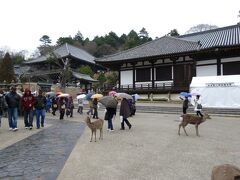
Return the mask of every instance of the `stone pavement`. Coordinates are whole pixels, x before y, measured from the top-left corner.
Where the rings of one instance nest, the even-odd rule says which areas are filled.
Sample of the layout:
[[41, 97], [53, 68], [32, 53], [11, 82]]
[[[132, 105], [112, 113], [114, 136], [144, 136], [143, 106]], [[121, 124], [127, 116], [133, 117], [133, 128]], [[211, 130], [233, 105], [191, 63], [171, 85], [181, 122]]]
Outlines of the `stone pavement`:
[[[19, 130], [15, 132], [8, 131], [6, 127], [6, 118], [3, 122], [3, 127], [0, 131], [1, 141], [2, 142], [6, 141], [5, 146], [2, 146], [0, 153], [0, 179], [28, 180], [37, 179], [56, 179], [73, 148], [77, 140], [83, 132], [84, 127], [85, 127], [83, 123], [69, 121], [51, 120], [47, 120], [46, 126], [40, 130], [35, 129], [29, 130], [25, 130], [23, 126], [23, 122], [22, 117], [19, 121]], [[5, 147], [7, 143], [9, 146]]]
[[87, 127], [77, 143], [58, 178], [60, 180], [72, 179], [91, 180], [113, 180], [147, 180], [151, 179], [172, 180], [209, 180], [211, 175], [212, 168], [217, 165], [227, 163], [233, 164], [240, 167], [240, 146], [239, 142], [240, 132], [240, 121], [238, 118], [213, 116], [212, 119], [200, 125], [199, 128], [200, 137], [196, 137], [195, 127], [190, 125], [185, 128], [190, 136], [185, 136], [181, 129], [181, 136], [177, 135], [179, 120], [179, 115], [172, 114], [140, 113], [129, 119], [133, 126], [131, 130], [126, 129], [125, 131], [119, 130], [120, 124], [118, 117], [113, 121], [115, 132], [107, 132], [105, 123], [104, 125], [104, 140], [95, 142], [89, 142], [90, 136], [90, 131]]
[[[19, 121], [20, 129], [16, 132], [9, 132], [5, 120], [0, 130], [0, 179], [20, 179], [39, 179], [82, 180], [129, 179], [136, 179], [191, 180], [206, 180], [210, 179], [211, 171], [213, 166], [225, 163], [233, 164], [240, 167], [240, 146], [239, 142], [240, 130], [239, 132], [240, 122], [239, 118], [214, 116], [209, 120], [199, 126], [200, 137], [196, 136], [194, 126], [187, 126], [188, 138], [181, 130], [181, 136], [177, 135], [179, 114], [138, 113], [133, 117], [129, 119], [133, 126], [130, 131], [127, 127], [125, 131], [120, 130], [119, 115], [113, 121], [115, 132], [108, 132], [106, 129], [107, 124], [105, 120], [104, 129], [103, 140], [90, 143], [90, 131], [83, 122], [85, 115], [80, 115], [75, 113], [73, 118], [66, 118], [61, 122], [58, 116], [47, 115], [46, 126], [40, 130], [34, 129], [31, 131], [23, 129], [23, 120]], [[100, 111], [99, 116], [103, 118], [103, 111]]]

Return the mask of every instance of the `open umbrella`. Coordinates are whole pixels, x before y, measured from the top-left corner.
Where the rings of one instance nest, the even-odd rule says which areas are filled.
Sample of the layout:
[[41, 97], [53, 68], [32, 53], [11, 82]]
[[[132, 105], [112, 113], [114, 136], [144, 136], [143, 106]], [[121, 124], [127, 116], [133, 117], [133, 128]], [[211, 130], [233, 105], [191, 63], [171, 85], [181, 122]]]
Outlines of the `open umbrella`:
[[191, 97], [191, 94], [187, 92], [180, 92], [180, 95], [184, 97]]
[[107, 108], [116, 108], [118, 103], [116, 99], [114, 97], [110, 96], [106, 96], [102, 97], [99, 101], [101, 103]]
[[78, 99], [84, 99], [86, 96], [86, 94], [81, 94], [76, 97]]
[[138, 94], [134, 94], [132, 95], [136, 102], [140, 97]]
[[117, 92], [115, 91], [111, 91], [107, 94], [110, 96], [115, 96]]
[[56, 93], [54, 92], [47, 92], [46, 95], [52, 97], [56, 96]]
[[70, 95], [66, 93], [63, 93], [58, 96], [59, 97], [69, 97]]
[[93, 94], [94, 96], [94, 93], [88, 93], [85, 98], [85, 99], [89, 101], [89, 99], [90, 101]]
[[126, 93], [116, 93], [115, 96], [119, 97], [133, 100], [133, 97], [130, 95]]
[[198, 92], [189, 93], [191, 94], [189, 95], [193, 96], [202, 95]]
[[95, 94], [90, 97], [93, 99], [99, 99], [103, 97], [103, 95], [101, 94]]

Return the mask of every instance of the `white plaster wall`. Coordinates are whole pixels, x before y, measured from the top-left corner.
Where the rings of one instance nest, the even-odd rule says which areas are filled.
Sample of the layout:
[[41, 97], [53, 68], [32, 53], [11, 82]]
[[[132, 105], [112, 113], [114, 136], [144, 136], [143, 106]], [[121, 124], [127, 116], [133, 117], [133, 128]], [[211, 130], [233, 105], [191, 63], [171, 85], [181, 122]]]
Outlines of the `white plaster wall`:
[[225, 58], [221, 59], [221, 61], [222, 63], [227, 62], [231, 62], [240, 61], [240, 57], [236, 57], [234, 58]]
[[127, 70], [129, 71], [121, 71], [120, 76], [121, 74], [121, 85], [124, 85], [133, 84], [133, 71], [131, 70]]
[[196, 73], [197, 77], [202, 76], [217, 76], [217, 65], [210, 65], [206, 66], [197, 66], [196, 69]]

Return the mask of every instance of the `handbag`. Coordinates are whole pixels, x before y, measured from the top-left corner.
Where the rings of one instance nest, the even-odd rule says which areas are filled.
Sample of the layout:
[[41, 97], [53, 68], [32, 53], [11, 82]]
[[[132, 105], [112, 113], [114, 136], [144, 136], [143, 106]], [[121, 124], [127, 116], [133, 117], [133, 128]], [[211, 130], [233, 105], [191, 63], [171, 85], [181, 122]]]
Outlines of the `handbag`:
[[202, 109], [202, 105], [200, 104], [198, 104], [197, 107], [197, 109]]

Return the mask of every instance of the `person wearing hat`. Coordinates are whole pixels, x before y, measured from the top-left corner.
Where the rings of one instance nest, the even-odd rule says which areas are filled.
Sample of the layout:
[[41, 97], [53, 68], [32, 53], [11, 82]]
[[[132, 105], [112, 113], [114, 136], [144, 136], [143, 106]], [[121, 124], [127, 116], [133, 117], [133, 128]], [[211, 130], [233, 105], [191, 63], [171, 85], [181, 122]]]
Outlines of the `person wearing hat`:
[[14, 87], [13, 85], [10, 89], [10, 91], [5, 97], [8, 107], [8, 114], [9, 126], [9, 130], [17, 131], [18, 130], [17, 126], [18, 114], [19, 105], [21, 100], [21, 98], [19, 94], [17, 94], [16, 89], [15, 85]]

